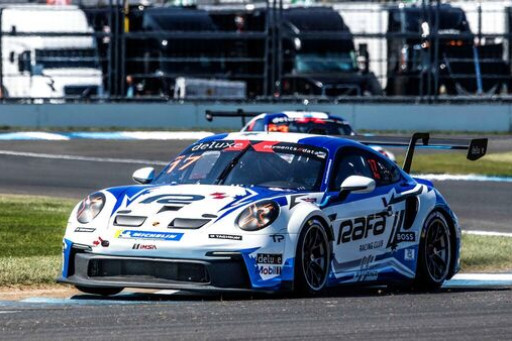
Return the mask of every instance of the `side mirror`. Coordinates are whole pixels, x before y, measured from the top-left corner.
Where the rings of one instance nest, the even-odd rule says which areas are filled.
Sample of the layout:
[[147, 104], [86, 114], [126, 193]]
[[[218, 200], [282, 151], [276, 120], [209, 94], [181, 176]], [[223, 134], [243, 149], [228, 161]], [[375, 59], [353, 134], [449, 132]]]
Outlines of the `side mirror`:
[[376, 186], [375, 180], [364, 176], [352, 175], [345, 179], [341, 185], [340, 193], [350, 193], [350, 192], [362, 194], [367, 193], [373, 192]]
[[141, 184], [145, 184], [149, 183], [153, 180], [155, 176], [155, 172], [153, 167], [146, 167], [137, 170], [133, 173], [132, 177], [134, 181]]

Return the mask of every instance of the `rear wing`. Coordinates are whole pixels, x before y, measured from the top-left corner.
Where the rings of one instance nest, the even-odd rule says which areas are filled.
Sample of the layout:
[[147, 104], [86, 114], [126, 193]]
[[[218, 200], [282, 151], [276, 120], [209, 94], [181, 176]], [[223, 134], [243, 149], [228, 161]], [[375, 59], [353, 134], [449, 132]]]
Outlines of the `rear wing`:
[[[259, 115], [265, 113], [269, 112], [260, 111], [254, 112], [249, 111], [245, 111], [240, 108], [235, 111], [219, 111], [205, 110], [205, 119], [209, 122], [213, 121], [214, 117], [228, 117], [235, 118], [240, 117], [242, 120], [242, 127], [246, 126], [246, 118], [252, 118]], [[297, 109], [292, 111], [301, 112], [305, 111], [302, 109]], [[329, 114], [328, 111], [324, 113]]]
[[440, 149], [455, 150], [467, 150], [467, 159], [473, 161], [477, 160], [485, 155], [487, 150], [488, 138], [474, 139], [430, 138], [430, 133], [414, 133], [410, 139], [398, 137], [384, 136], [344, 136], [343, 138], [351, 139], [367, 145], [386, 147], [408, 147], [403, 166], [403, 170], [408, 173], [410, 172], [414, 154], [418, 141], [422, 143], [417, 147], [422, 148]]
[[206, 110], [205, 113], [205, 119], [209, 122], [214, 121], [212, 120], [216, 117], [234, 117], [232, 118], [240, 117], [241, 119], [242, 127], [246, 125], [246, 118], [251, 118], [259, 115], [263, 113], [264, 112], [247, 112], [242, 109], [238, 109], [235, 111], [218, 111]]

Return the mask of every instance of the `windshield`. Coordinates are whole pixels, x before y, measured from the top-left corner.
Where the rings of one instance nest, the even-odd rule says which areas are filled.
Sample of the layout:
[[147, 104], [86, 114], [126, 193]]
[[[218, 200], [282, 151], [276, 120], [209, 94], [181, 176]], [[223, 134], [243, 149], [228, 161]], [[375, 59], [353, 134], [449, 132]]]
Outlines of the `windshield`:
[[299, 73], [306, 73], [323, 72], [327, 71], [332, 72], [340, 72], [353, 71], [357, 70], [357, 62], [355, 52], [331, 53], [303, 53], [295, 56], [294, 64], [295, 71]]
[[335, 135], [351, 135], [353, 131], [350, 125], [344, 122], [330, 119], [308, 118], [279, 118], [274, 120], [268, 124], [268, 132], [283, 132], [312, 134]]
[[98, 68], [98, 61], [95, 49], [84, 48], [82, 49], [39, 49], [35, 50], [35, 64], [42, 69], [65, 68]]
[[194, 144], [172, 161], [155, 180], [153, 184], [209, 184], [250, 186], [256, 186], [284, 189], [312, 191], [319, 191], [324, 171], [324, 164], [328, 153], [323, 149], [307, 145], [269, 141], [229, 141], [221, 140]]

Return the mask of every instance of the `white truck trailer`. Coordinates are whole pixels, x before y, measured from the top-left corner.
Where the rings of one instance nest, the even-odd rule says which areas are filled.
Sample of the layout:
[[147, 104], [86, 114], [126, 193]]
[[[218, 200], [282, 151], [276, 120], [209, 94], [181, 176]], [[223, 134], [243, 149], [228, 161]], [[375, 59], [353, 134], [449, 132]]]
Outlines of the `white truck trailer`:
[[3, 97], [24, 98], [60, 98], [69, 97], [84, 98], [94, 96], [101, 96], [103, 92], [102, 77], [96, 45], [92, 30], [89, 26], [84, 12], [75, 6], [17, 5], [0, 6], [1, 40], [1, 73], [2, 93]]

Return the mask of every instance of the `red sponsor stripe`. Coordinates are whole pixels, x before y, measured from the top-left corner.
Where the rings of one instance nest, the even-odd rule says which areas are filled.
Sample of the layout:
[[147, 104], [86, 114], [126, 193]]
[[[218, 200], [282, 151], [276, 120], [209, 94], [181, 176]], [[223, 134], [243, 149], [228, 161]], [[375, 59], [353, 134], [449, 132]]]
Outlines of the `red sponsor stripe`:
[[274, 152], [272, 146], [273, 146], [279, 143], [278, 141], [264, 141], [253, 145], [253, 149], [258, 152], [263, 152], [272, 153]]
[[250, 141], [248, 140], [235, 140], [233, 146], [227, 148], [223, 151], [240, 151], [245, 149], [250, 145]]

